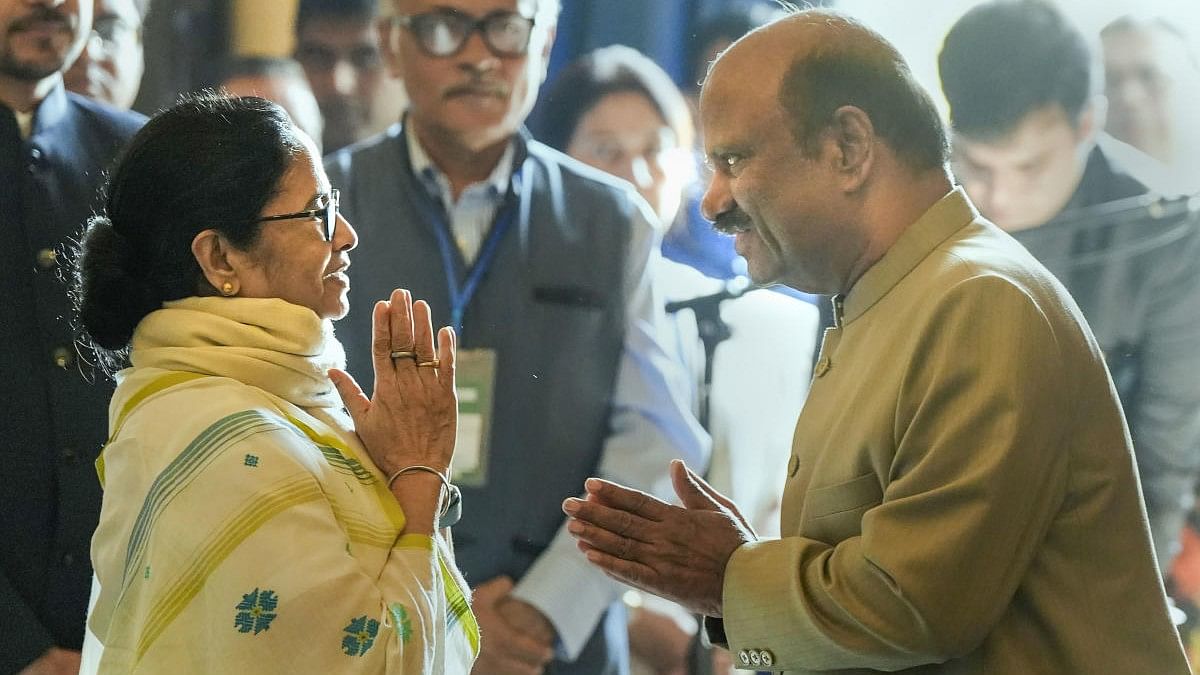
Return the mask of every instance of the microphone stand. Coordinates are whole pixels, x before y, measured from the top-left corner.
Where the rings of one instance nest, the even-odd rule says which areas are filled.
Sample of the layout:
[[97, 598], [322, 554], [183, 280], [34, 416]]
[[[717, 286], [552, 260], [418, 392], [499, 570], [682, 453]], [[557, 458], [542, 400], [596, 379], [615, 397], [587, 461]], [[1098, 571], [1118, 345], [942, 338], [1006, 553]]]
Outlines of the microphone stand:
[[[730, 281], [718, 292], [685, 300], [668, 302], [664, 310], [670, 315], [686, 309], [692, 311], [696, 319], [699, 337], [704, 347], [705, 359], [703, 380], [699, 393], [699, 422], [706, 431], [710, 431], [710, 399], [713, 377], [713, 366], [716, 348], [724, 341], [732, 336], [732, 331], [720, 315], [721, 302], [739, 297], [755, 288], [745, 277], [739, 277]], [[704, 617], [700, 616], [698, 634], [693, 638], [688, 654], [688, 675], [713, 675], [711, 649], [705, 647], [702, 636]]]
[[716, 348], [724, 341], [732, 336], [732, 331], [720, 316], [720, 305], [723, 301], [740, 297], [754, 288], [746, 278], [740, 277], [730, 281], [718, 292], [685, 300], [668, 302], [665, 306], [665, 311], [669, 314], [674, 314], [685, 309], [691, 310], [696, 318], [699, 337], [704, 347], [705, 359], [703, 380], [699, 393], [699, 422], [706, 431], [710, 431], [710, 398], [713, 376], [713, 366]]

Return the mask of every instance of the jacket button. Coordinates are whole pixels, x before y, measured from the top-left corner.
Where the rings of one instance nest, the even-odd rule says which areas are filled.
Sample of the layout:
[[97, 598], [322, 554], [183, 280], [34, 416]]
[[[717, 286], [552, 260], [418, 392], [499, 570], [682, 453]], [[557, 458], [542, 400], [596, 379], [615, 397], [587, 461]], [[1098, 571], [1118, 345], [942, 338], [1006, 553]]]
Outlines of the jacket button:
[[753, 666], [757, 666], [762, 665], [761, 655], [759, 650], [750, 650], [749, 653], [750, 661]]
[[65, 464], [73, 464], [78, 459], [78, 455], [74, 449], [69, 447], [63, 449], [60, 453], [61, 460]]
[[815, 371], [815, 376], [818, 378], [823, 377], [828, 372], [831, 367], [831, 359], [828, 357], [824, 357], [816, 364]]
[[52, 361], [57, 367], [64, 368], [68, 367], [74, 360], [74, 356], [72, 351], [66, 347], [61, 346], [54, 349], [51, 353], [51, 357]]
[[743, 649], [739, 652], [738, 657], [740, 662], [743, 666], [747, 666], [751, 663], [750, 659], [750, 655], [748, 651]]
[[794, 454], [792, 454], [789, 460], [788, 467], [788, 477], [794, 477], [798, 470], [799, 466], [799, 462], [798, 457]]
[[774, 657], [772, 653], [768, 650], [762, 650], [761, 655], [761, 662], [764, 667], [770, 667], [774, 665]]
[[75, 559], [74, 555], [70, 553], [65, 553], [61, 558], [61, 564], [65, 567], [72, 567], [75, 563]]
[[45, 248], [37, 251], [37, 264], [41, 269], [48, 270], [54, 268], [57, 264], [57, 252], [50, 248]]

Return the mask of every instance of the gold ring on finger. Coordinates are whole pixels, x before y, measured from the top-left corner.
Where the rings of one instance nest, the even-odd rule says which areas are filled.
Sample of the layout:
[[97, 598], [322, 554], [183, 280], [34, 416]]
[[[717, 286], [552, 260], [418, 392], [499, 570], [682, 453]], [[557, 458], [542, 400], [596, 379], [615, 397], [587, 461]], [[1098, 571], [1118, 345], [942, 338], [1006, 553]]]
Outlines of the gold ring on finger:
[[440, 368], [440, 360], [435, 358], [431, 360], [417, 363], [417, 367], [425, 367]]
[[389, 355], [392, 360], [407, 358], [416, 361], [417, 357], [416, 353], [412, 351], [400, 350], [392, 350]]

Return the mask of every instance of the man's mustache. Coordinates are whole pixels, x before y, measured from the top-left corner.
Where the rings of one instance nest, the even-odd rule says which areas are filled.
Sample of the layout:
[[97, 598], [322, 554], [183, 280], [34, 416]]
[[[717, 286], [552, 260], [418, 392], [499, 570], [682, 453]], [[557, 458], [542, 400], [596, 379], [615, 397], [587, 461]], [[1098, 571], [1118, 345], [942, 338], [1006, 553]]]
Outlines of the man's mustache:
[[504, 98], [508, 97], [510, 92], [509, 88], [506, 83], [489, 80], [473, 80], [465, 83], [453, 86], [446, 90], [445, 95], [448, 98], [461, 95], [479, 95], [492, 96]]
[[71, 19], [56, 9], [43, 5], [35, 5], [29, 14], [12, 22], [9, 27], [9, 33], [11, 34], [28, 30], [38, 24], [58, 24], [61, 30], [68, 31], [72, 28]]
[[720, 232], [728, 235], [732, 235], [750, 230], [752, 226], [752, 222], [750, 218], [743, 210], [735, 207], [718, 215], [714, 221], [714, 229]]

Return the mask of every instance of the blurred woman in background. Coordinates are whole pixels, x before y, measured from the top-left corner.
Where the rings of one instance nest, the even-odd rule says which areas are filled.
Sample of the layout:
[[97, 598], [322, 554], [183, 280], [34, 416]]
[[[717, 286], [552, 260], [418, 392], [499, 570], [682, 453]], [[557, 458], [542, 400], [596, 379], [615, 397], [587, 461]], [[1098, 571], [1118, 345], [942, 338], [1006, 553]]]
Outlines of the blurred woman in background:
[[[790, 425], [807, 392], [816, 335], [817, 311], [813, 305], [764, 289], [724, 300], [714, 297], [670, 314], [671, 337], [665, 340], [691, 376], [690, 398], [696, 415], [707, 419], [714, 449], [707, 477], [716, 488], [733, 498], [756, 529], [766, 533], [778, 531], [778, 504], [791, 445]], [[655, 211], [662, 232], [676, 222], [685, 193], [696, 183], [693, 155], [694, 129], [687, 101], [660, 66], [633, 49], [618, 45], [596, 50], [565, 68], [548, 93], [542, 140], [581, 161], [632, 183]], [[660, 598], [645, 598], [630, 614], [630, 642], [637, 673], [685, 674], [697, 622], [684, 611]], [[678, 262], [659, 257], [653, 272], [666, 301], [688, 301], [729, 291], [726, 283]], [[700, 334], [727, 325], [731, 335], [712, 353], [712, 385], [705, 403], [705, 351]], [[730, 670], [726, 654], [718, 651], [718, 672]]]

